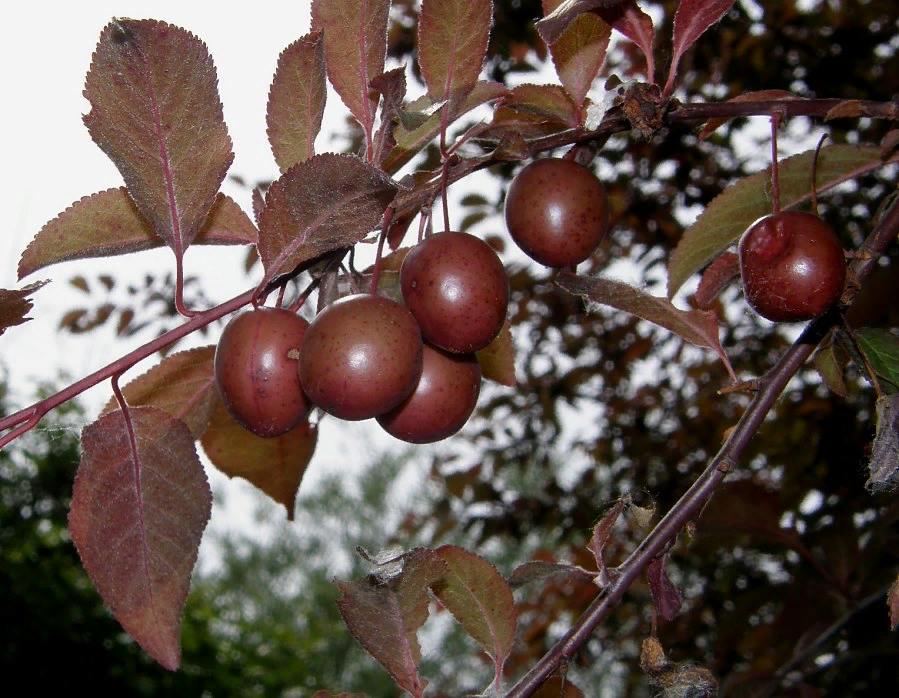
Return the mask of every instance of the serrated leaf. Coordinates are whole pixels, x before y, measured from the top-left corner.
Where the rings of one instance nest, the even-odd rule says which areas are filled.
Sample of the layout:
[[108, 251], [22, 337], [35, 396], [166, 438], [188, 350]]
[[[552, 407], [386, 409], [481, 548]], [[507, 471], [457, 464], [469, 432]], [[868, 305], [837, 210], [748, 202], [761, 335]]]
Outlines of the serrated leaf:
[[891, 630], [895, 630], [899, 625], [899, 576], [888, 591], [887, 601], [889, 609], [890, 623]]
[[865, 486], [871, 491], [875, 493], [894, 490], [899, 482], [899, 393], [880, 396], [876, 402], [876, 428], [870, 461], [868, 465], [869, 476]]
[[655, 71], [653, 51], [654, 37], [654, 29], [651, 17], [640, 9], [635, 2], [618, 2], [612, 6], [595, 8], [594, 12], [604, 19], [615, 30], [622, 34], [640, 48], [647, 62], [647, 82], [651, 84], [655, 83]]
[[[583, 13], [574, 19], [550, 48], [553, 63], [560, 81], [572, 98], [578, 109], [583, 107], [587, 94], [604, 63], [611, 35], [612, 27], [595, 13]], [[543, 0], [544, 13], [548, 14], [561, 4], [562, 0]]]
[[266, 117], [268, 138], [276, 161], [282, 172], [315, 154], [314, 143], [321, 127], [327, 95], [323, 37], [321, 32], [311, 32], [291, 44], [280, 54], [269, 94]]
[[122, 175], [129, 193], [152, 229], [180, 258], [199, 232], [212, 207], [233, 156], [218, 94], [216, 69], [204, 43], [185, 29], [153, 20], [118, 19], [107, 25], [101, 34], [86, 81], [84, 93], [92, 108], [83, 120], [96, 144], [110, 157]]
[[664, 619], [669, 622], [675, 619], [679, 613], [682, 602], [680, 594], [668, 577], [666, 568], [668, 555], [665, 554], [652, 560], [647, 567], [646, 572], [654, 607], [657, 613]]
[[421, 696], [428, 682], [418, 674], [418, 665], [421, 655], [416, 632], [427, 618], [429, 601], [428, 587], [447, 572], [446, 566], [432, 549], [415, 549], [403, 556], [402, 571], [397, 575], [388, 579], [373, 575], [349, 583], [336, 581], [342, 595], [336, 603], [351, 633], [373, 657], [383, 665], [399, 687], [415, 696]]
[[213, 409], [208, 427], [202, 436], [201, 443], [205, 452], [214, 466], [229, 477], [240, 477], [250, 482], [276, 502], [286, 507], [288, 520], [293, 520], [297, 493], [306, 470], [314, 454], [317, 441], [317, 428], [305, 422], [280, 437], [268, 438], [258, 437], [237, 423], [224, 406], [217, 391], [213, 390]]
[[371, 134], [373, 128], [378, 99], [378, 93], [370, 87], [371, 80], [384, 72], [387, 44], [387, 31], [390, 0], [313, 0], [311, 8], [311, 27], [313, 31], [324, 30], [324, 50], [328, 77], [333, 87], [351, 113], [363, 127], [367, 134]]
[[261, 213], [258, 250], [266, 271], [265, 280], [269, 281], [282, 273], [289, 272], [299, 264], [336, 249], [354, 245], [378, 227], [382, 216], [398, 190], [398, 185], [380, 170], [355, 157], [328, 153], [317, 155], [292, 167], [271, 185], [266, 193], [264, 209]]
[[418, 58], [422, 75], [430, 96], [434, 101], [445, 100], [450, 103], [458, 101], [474, 88], [482, 69], [487, 48], [492, 20], [492, 0], [424, 0], [421, 8], [418, 31]]
[[854, 333], [859, 346], [866, 356], [878, 379], [889, 384], [888, 386], [880, 386], [890, 392], [899, 391], [899, 337], [886, 330], [871, 328], [861, 328]]
[[86, 427], [82, 434], [82, 459], [75, 478], [68, 526], [85, 569], [114, 616], [143, 649], [167, 669], [175, 670], [180, 662], [180, 621], [202, 534], [210, 516], [212, 495], [191, 434], [184, 423], [159, 410], [150, 407], [129, 409], [132, 432], [122, 411], [112, 412]]
[[536, 23], [536, 28], [542, 39], [549, 45], [555, 43], [562, 35], [571, 23], [575, 21], [579, 16], [598, 8], [607, 8], [619, 4], [622, 0], [563, 0], [554, 10]]
[[517, 613], [511, 588], [495, 567], [482, 557], [456, 546], [446, 545], [437, 549], [436, 553], [447, 565], [449, 572], [431, 587], [435, 595], [461, 625], [481, 646], [493, 660], [497, 678], [502, 675], [503, 666], [514, 644], [517, 627]]
[[[672, 297], [689, 277], [707, 264], [738, 239], [747, 228], [760, 217], [771, 212], [771, 202], [768, 195], [771, 168], [767, 169], [742, 179], [716, 197], [699, 217], [684, 233], [669, 262], [668, 297]], [[832, 145], [822, 148], [818, 160], [816, 178], [818, 193], [882, 164], [878, 147], [842, 145]], [[811, 198], [813, 149], [786, 159], [779, 163], [780, 198], [782, 209], [791, 208]]]
[[670, 70], [664, 94], [670, 95], [677, 72], [677, 68], [683, 53], [691, 47], [705, 31], [722, 18], [730, 9], [733, 5], [735, 0], [680, 0], [674, 19], [673, 44], [673, 52]]
[[517, 384], [517, 378], [515, 364], [516, 351], [508, 318], [507, 318], [502, 329], [497, 337], [486, 347], [475, 354], [480, 365], [483, 378], [494, 381], [502, 385], [513, 387]]
[[[163, 242], [137, 208], [124, 187], [104, 191], [81, 199], [43, 227], [24, 251], [18, 265], [19, 279], [46, 266], [69, 260], [113, 256], [146, 250], [162, 246]], [[219, 193], [208, 217], [193, 244], [255, 244], [257, 236], [256, 228], [239, 206], [229, 197]]]
[[[124, 386], [122, 391], [128, 405], [132, 407], [144, 406], [157, 408], [180, 420], [184, 421], [195, 439], [199, 439], [207, 429], [214, 409], [219, 401], [213, 370], [213, 362], [216, 346], [207, 346], [169, 355], [153, 368]], [[118, 409], [118, 404], [113, 396], [101, 411], [101, 416]]]
[[676, 308], [669, 300], [649, 294], [622, 282], [609, 279], [584, 277], [564, 271], [557, 275], [556, 282], [560, 287], [587, 300], [617, 308], [672, 331], [689, 343], [714, 350], [724, 363], [732, 378], [736, 381], [736, 376], [719, 340], [718, 320], [715, 312], [695, 310], [687, 311]]
[[597, 574], [578, 566], [564, 563], [555, 563], [536, 560], [524, 563], [516, 567], [507, 580], [510, 587], [514, 589], [536, 581], [543, 581], [556, 578], [566, 578], [590, 581], [594, 580]]
[[30, 320], [27, 315], [33, 307], [33, 302], [30, 297], [35, 292], [48, 283], [48, 281], [38, 281], [17, 290], [0, 289], [0, 336], [10, 327], [22, 324]]

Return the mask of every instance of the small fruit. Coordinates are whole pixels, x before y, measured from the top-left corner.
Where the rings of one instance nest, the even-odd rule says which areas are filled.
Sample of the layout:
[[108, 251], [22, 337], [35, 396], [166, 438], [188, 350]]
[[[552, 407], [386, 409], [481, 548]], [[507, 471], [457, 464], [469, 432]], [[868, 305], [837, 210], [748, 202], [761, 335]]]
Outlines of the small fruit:
[[510, 235], [523, 252], [536, 261], [548, 267], [566, 267], [578, 264], [589, 258], [605, 236], [609, 226], [609, 209], [607, 195], [601, 182], [589, 168], [567, 159], [545, 158], [530, 163], [517, 174], [510, 185], [505, 202], [505, 219]]
[[401, 305], [386, 298], [369, 294], [358, 294], [339, 299], [320, 312], [312, 322], [304, 339], [298, 366], [300, 382], [312, 402], [328, 413], [346, 420], [360, 420], [378, 416], [395, 407], [411, 394], [421, 374], [423, 349], [420, 330], [412, 314]]
[[844, 252], [834, 231], [817, 216], [807, 212], [785, 211], [764, 216], [756, 221], [743, 233], [738, 246], [742, 284], [746, 301], [760, 315], [774, 322], [795, 322], [809, 320], [821, 314], [841, 296], [846, 276], [846, 265]]
[[444, 439], [461, 429], [475, 409], [481, 383], [481, 368], [474, 354], [450, 354], [425, 343], [424, 348], [422, 373], [413, 393], [397, 407], [378, 417], [378, 422], [388, 433], [401, 440], [417, 444], [430, 443]]
[[502, 261], [490, 246], [479, 238], [466, 233], [448, 231], [431, 235], [408, 252], [401, 267], [400, 282], [404, 302], [415, 317], [425, 340], [450, 352], [471, 353], [484, 348], [499, 334], [505, 320], [509, 299], [509, 283]]
[[214, 373], [218, 390], [227, 409], [238, 422], [256, 435], [263, 437], [276, 437], [289, 431], [307, 418], [312, 406], [302, 389], [296, 373], [297, 357], [309, 324], [305, 319], [288, 310], [275, 308], [260, 308], [235, 316], [226, 326], [217, 345], [214, 360]]

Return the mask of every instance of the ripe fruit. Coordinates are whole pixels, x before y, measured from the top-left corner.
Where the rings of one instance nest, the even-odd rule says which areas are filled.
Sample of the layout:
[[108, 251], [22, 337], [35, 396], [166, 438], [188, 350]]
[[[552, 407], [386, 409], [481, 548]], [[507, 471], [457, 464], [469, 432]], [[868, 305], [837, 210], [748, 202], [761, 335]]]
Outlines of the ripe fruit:
[[309, 324], [305, 319], [288, 310], [275, 308], [260, 308], [235, 316], [226, 326], [217, 345], [214, 360], [214, 373], [218, 390], [227, 409], [238, 422], [256, 435], [263, 437], [276, 437], [289, 431], [307, 418], [312, 406], [302, 389], [296, 374], [297, 356]]
[[536, 261], [548, 267], [565, 267], [578, 264], [589, 258], [604, 237], [609, 226], [609, 209], [607, 196], [603, 185], [590, 169], [571, 160], [547, 158], [537, 160], [524, 167], [511, 182], [505, 202], [505, 219], [510, 235], [523, 252]]
[[767, 215], [759, 219], [748, 228], [741, 237], [738, 248], [743, 289], [747, 302], [758, 314], [772, 321], [792, 322], [809, 320], [821, 314], [841, 296], [846, 274], [846, 266], [844, 252], [833, 230], [819, 218], [811, 213], [787, 211]]
[[480, 365], [473, 354], [450, 354], [425, 343], [424, 348], [422, 373], [414, 391], [402, 404], [377, 418], [378, 422], [388, 433], [401, 440], [416, 444], [431, 443], [448, 437], [462, 428], [475, 408], [480, 389], [481, 373]]
[[505, 320], [509, 298], [509, 283], [502, 261], [489, 245], [481, 239], [466, 233], [448, 231], [429, 236], [407, 254], [401, 267], [400, 282], [404, 302], [415, 317], [425, 340], [450, 352], [471, 353], [484, 348], [499, 334]]
[[401, 305], [386, 298], [368, 294], [359, 294], [342, 298], [328, 306], [318, 314], [309, 327], [301, 349], [298, 371], [301, 384], [313, 403], [332, 415], [348, 420], [361, 420], [380, 415], [402, 402], [414, 389], [422, 370], [422, 343], [420, 330], [412, 314]]

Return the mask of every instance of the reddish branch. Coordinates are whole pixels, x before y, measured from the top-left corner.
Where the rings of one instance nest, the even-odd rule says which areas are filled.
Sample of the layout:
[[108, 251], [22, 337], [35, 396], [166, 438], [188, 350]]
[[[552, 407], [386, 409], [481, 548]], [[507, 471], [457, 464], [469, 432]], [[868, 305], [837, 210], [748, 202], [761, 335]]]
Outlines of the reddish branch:
[[[524, 698], [533, 694], [555, 671], [569, 662], [603, 621], [650, 562], [669, 548], [686, 524], [697, 516], [703, 506], [736, 464], [768, 413], [791, 379], [810, 356], [827, 333], [840, 319], [836, 308], [809, 324], [801, 335], [769, 372], [758, 381], [758, 389], [752, 401], [720, 450], [695, 482], [617, 570], [619, 575], [590, 606], [567, 634], [522, 678], [505, 694], [505, 698]], [[851, 271], [860, 284], [876, 266], [878, 259], [899, 233], [899, 202], [894, 202], [861, 248]]]

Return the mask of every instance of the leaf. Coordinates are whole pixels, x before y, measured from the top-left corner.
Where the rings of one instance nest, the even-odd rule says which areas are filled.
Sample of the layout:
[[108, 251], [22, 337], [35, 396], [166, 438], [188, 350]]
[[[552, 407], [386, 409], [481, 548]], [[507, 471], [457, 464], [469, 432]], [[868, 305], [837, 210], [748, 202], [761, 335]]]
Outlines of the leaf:
[[[774, 100], [782, 100], [786, 99], [795, 100], [801, 99], [800, 97], [788, 91], [779, 89], [768, 89], [770, 90], [751, 91], [745, 92], [724, 102], [727, 103], [741, 103], [757, 101]], [[699, 135], [699, 140], [705, 140], [718, 128], [731, 119], [728, 117], [715, 117], [708, 120], [703, 127]]]
[[327, 97], [326, 75], [322, 32], [311, 32], [292, 43], [280, 54], [269, 94], [266, 117], [267, 133], [274, 157], [281, 171], [286, 171], [289, 167], [314, 155], [314, 143], [321, 127]]
[[328, 153], [317, 155], [290, 168], [268, 188], [265, 199], [265, 206], [260, 216], [259, 253], [266, 271], [265, 282], [294, 269], [297, 265], [338, 248], [352, 246], [378, 227], [382, 216], [398, 190], [398, 185], [380, 170], [355, 157]]
[[551, 676], [544, 682], [540, 686], [535, 692], [531, 694], [532, 698], [584, 698], [583, 692], [568, 679], [562, 676]]
[[209, 424], [201, 440], [203, 449], [215, 467], [229, 477], [240, 477], [250, 482], [276, 502], [285, 506], [288, 520], [292, 521], [294, 517], [296, 496], [305, 472], [314, 454], [317, 440], [317, 428], [305, 422], [283, 435], [275, 438], [261, 438], [239, 425], [228, 412], [217, 391], [213, 391], [214, 405]]
[[714, 259], [710, 265], [703, 272], [693, 299], [697, 307], [704, 310], [709, 309], [724, 289], [740, 277], [739, 259], [737, 254], [730, 252], [725, 252]]
[[542, 85], [524, 84], [514, 87], [496, 108], [494, 115], [494, 124], [511, 119], [518, 120], [522, 119], [538, 123], [555, 124], [562, 128], [572, 128], [579, 125], [581, 118], [581, 111], [574, 102], [572, 98], [560, 85]]
[[609, 279], [584, 277], [564, 271], [557, 275], [556, 282], [561, 288], [594, 302], [614, 307], [670, 330], [689, 343], [714, 350], [724, 363], [732, 379], [737, 380], [726, 354], [720, 343], [717, 317], [714, 312], [696, 310], [686, 311], [677, 308], [667, 299], [650, 295], [625, 283]]
[[486, 347], [475, 354], [480, 365], [483, 378], [494, 381], [504, 386], [513, 387], [517, 384], [517, 378], [515, 364], [516, 352], [508, 318], [498, 336]]
[[875, 436], [872, 446], [871, 458], [868, 465], [869, 475], [866, 485], [868, 490], [876, 493], [894, 490], [899, 480], [899, 393], [880, 396], [876, 402], [876, 427]]
[[422, 76], [427, 87], [429, 96], [435, 101], [457, 102], [474, 88], [482, 69], [487, 49], [492, 18], [492, 0], [424, 0], [421, 8], [418, 32], [418, 58]]
[[497, 677], [501, 677], [503, 666], [511, 651], [515, 640], [517, 625], [517, 613], [511, 588], [493, 565], [483, 558], [456, 546], [444, 545], [435, 551], [448, 567], [449, 572], [431, 587], [435, 595], [461, 625], [481, 646], [493, 660]]
[[[583, 107], [588, 93], [605, 60], [612, 29], [600, 16], [592, 13], [583, 13], [570, 23], [564, 32], [550, 47], [553, 63], [560, 80], [579, 110]], [[550, 12], [561, 4], [561, 0], [543, 0], [544, 13]]]
[[537, 22], [535, 26], [542, 39], [549, 45], [554, 44], [562, 35], [571, 23], [575, 21], [580, 15], [598, 8], [609, 8], [619, 4], [623, 0], [562, 0], [551, 13]]
[[813, 360], [815, 368], [828, 388], [842, 397], [846, 397], [848, 393], [844, 377], [845, 360], [842, 353], [835, 344], [831, 343], [820, 348], [815, 354]]
[[730, 9], [734, 5], [734, 0], [680, 0], [674, 17], [673, 52], [670, 70], [664, 93], [667, 97], [672, 92], [679, 62], [684, 52], [690, 48], [706, 30], [721, 19]]
[[899, 577], [895, 580], [888, 593], [887, 602], [889, 607], [890, 623], [891, 630], [895, 630], [899, 625]]
[[667, 621], [671, 622], [678, 616], [682, 602], [680, 594], [668, 577], [666, 568], [668, 555], [666, 554], [652, 560], [647, 567], [646, 572], [654, 607], [660, 616]]
[[507, 580], [510, 587], [514, 589], [536, 581], [542, 581], [560, 577], [580, 580], [593, 581], [596, 576], [596, 572], [591, 572], [581, 567], [564, 563], [554, 563], [538, 560], [533, 560], [517, 566]]
[[342, 595], [337, 602], [339, 610], [351, 633], [370, 654], [385, 667], [400, 689], [420, 697], [428, 682], [418, 674], [418, 665], [421, 655], [416, 632], [427, 618], [429, 601], [428, 587], [447, 572], [446, 566], [432, 549], [414, 549], [402, 557], [402, 572], [387, 579], [373, 575], [349, 583], [336, 581]]
[[173, 250], [178, 260], [200, 231], [233, 158], [218, 93], [216, 71], [205, 44], [186, 30], [153, 20], [114, 20], [103, 29], [88, 75], [84, 93], [92, 108], [83, 120], [95, 142], [110, 157], [123, 176], [128, 192], [152, 229]]
[[647, 82], [651, 84], [655, 82], [655, 71], [653, 51], [654, 35], [653, 23], [651, 17], [640, 9], [635, 2], [619, 2], [609, 7], [596, 7], [593, 12], [603, 18], [613, 29], [618, 31], [640, 48], [647, 61]]
[[180, 666], [180, 622], [202, 534], [211, 513], [212, 495], [186, 424], [157, 409], [146, 407], [129, 409], [133, 434], [122, 411], [112, 412], [86, 427], [82, 434], [83, 455], [74, 482], [68, 529], [88, 574], [118, 622], [149, 654], [170, 671]]
[[34, 306], [30, 296], [49, 282], [47, 281], [38, 281], [17, 290], [0, 289], [0, 336], [10, 327], [22, 324], [30, 320], [27, 315]]
[[370, 82], [384, 71], [387, 45], [387, 31], [390, 0], [313, 0], [311, 8], [311, 27], [313, 31], [324, 30], [324, 51], [328, 77], [335, 90], [351, 113], [363, 127], [367, 134], [372, 134], [378, 98], [377, 92], [370, 88]]
[[[689, 277], [707, 264], [738, 239], [747, 228], [760, 217], [771, 212], [771, 203], [767, 193], [770, 180], [770, 168], [739, 180], [715, 198], [700, 216], [684, 233], [669, 262], [668, 298], [672, 297]], [[821, 149], [817, 165], [817, 188], [819, 193], [859, 174], [881, 165], [880, 149], [872, 146], [831, 145]], [[791, 208], [812, 197], [812, 166], [815, 150], [810, 150], [781, 161], [779, 165], [780, 197], [782, 209]]]
[[593, 555], [599, 572], [596, 576], [597, 584], [601, 587], [607, 586], [611, 581], [604, 559], [603, 553], [612, 531], [614, 525], [625, 508], [630, 505], [630, 497], [623, 497], [618, 499], [614, 506], [604, 514], [601, 520], [595, 525], [588, 548]]
[[[19, 279], [46, 266], [69, 260], [113, 256], [155, 248], [163, 245], [163, 239], [154, 233], [146, 218], [140, 213], [124, 187], [104, 191], [81, 199], [43, 227], [24, 251], [18, 265]], [[247, 216], [230, 197], [218, 194], [208, 217], [195, 240], [194, 244], [255, 244], [257, 236], [256, 228]]]
[[[128, 405], [132, 407], [144, 406], [157, 408], [182, 421], [187, 425], [194, 439], [199, 439], [209, 426], [212, 413], [219, 400], [213, 369], [215, 346], [207, 346], [171, 354], [156, 366], [123, 387], [122, 391]], [[101, 411], [101, 416], [118, 409], [118, 403], [113, 396]]]
[[871, 328], [861, 328], [855, 332], [855, 338], [879, 380], [887, 382], [891, 386], [882, 386], [890, 392], [894, 392], [899, 389], [899, 337], [886, 330]]
[[784, 505], [777, 492], [758, 480], [748, 478], [723, 483], [704, 510], [699, 521], [699, 532], [706, 536], [751, 536], [754, 543], [765, 543], [772, 542], [793, 548], [799, 548], [799, 540], [797, 532], [791, 528], [784, 528], [781, 524], [784, 512]]

